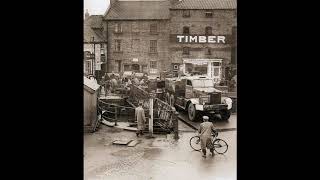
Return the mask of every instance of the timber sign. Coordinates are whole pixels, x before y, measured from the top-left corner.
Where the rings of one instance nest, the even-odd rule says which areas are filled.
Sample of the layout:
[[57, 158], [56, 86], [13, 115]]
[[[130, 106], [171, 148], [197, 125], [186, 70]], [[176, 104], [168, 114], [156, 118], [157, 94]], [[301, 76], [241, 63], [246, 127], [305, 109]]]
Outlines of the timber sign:
[[181, 43], [203, 43], [220, 44], [225, 44], [226, 42], [226, 36], [222, 35], [176, 35], [176, 42]]

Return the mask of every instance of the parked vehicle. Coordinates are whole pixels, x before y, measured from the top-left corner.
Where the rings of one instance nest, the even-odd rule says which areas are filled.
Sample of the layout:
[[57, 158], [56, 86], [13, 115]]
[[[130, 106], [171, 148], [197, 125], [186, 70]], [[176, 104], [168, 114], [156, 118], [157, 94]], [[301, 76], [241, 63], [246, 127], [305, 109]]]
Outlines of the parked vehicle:
[[220, 116], [222, 120], [228, 120], [231, 114], [232, 102], [231, 98], [227, 97], [222, 97], [222, 92], [214, 87], [214, 79], [204, 76], [195, 76], [185, 77], [187, 76], [179, 78], [167, 78], [165, 81], [166, 101], [175, 107], [180, 108], [188, 112], [189, 120], [194, 121], [197, 119], [202, 119], [199, 117], [203, 115], [207, 115], [212, 119], [218, 115]]

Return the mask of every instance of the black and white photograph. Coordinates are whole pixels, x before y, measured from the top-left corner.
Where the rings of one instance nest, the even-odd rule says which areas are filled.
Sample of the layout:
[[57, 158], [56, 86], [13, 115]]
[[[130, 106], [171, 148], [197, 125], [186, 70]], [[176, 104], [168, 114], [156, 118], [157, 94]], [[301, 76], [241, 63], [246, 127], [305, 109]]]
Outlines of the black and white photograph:
[[211, 180], [237, 180], [237, 174], [237, 0], [84, 0], [83, 13], [83, 129], [83, 157], [84, 167], [83, 172], [85, 180], [192, 180], [196, 179]]

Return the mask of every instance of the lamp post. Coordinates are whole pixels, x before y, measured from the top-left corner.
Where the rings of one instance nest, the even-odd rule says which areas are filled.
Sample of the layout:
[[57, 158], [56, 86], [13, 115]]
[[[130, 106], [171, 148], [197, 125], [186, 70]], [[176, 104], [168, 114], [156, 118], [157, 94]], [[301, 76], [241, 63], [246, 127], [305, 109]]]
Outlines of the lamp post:
[[93, 36], [91, 41], [93, 44], [93, 51], [92, 62], [93, 60], [92, 65], [92, 75], [96, 76], [95, 75], [95, 69], [96, 65], [95, 62], [96, 64], [95, 60], [96, 62], [95, 57], [95, 45], [94, 38]]

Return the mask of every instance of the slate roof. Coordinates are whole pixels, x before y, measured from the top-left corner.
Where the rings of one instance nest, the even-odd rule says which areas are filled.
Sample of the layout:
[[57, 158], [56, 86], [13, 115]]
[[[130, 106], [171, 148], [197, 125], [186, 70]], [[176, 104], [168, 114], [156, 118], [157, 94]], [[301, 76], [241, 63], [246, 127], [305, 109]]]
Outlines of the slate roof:
[[146, 20], [157, 19], [169, 19], [169, 13], [170, 3], [168, 0], [158, 1], [117, 1], [112, 4], [109, 10], [106, 14], [105, 19], [110, 20], [141, 20], [148, 19]]
[[92, 41], [91, 38], [94, 37], [94, 40], [98, 42], [105, 42], [106, 40], [106, 39], [103, 35], [103, 24], [102, 26], [103, 16], [101, 15], [92, 15], [87, 18], [89, 19], [85, 19], [84, 22], [84, 42], [90, 42]]
[[236, 9], [237, 7], [237, 0], [181, 0], [183, 1], [179, 2], [170, 8], [171, 9]]

